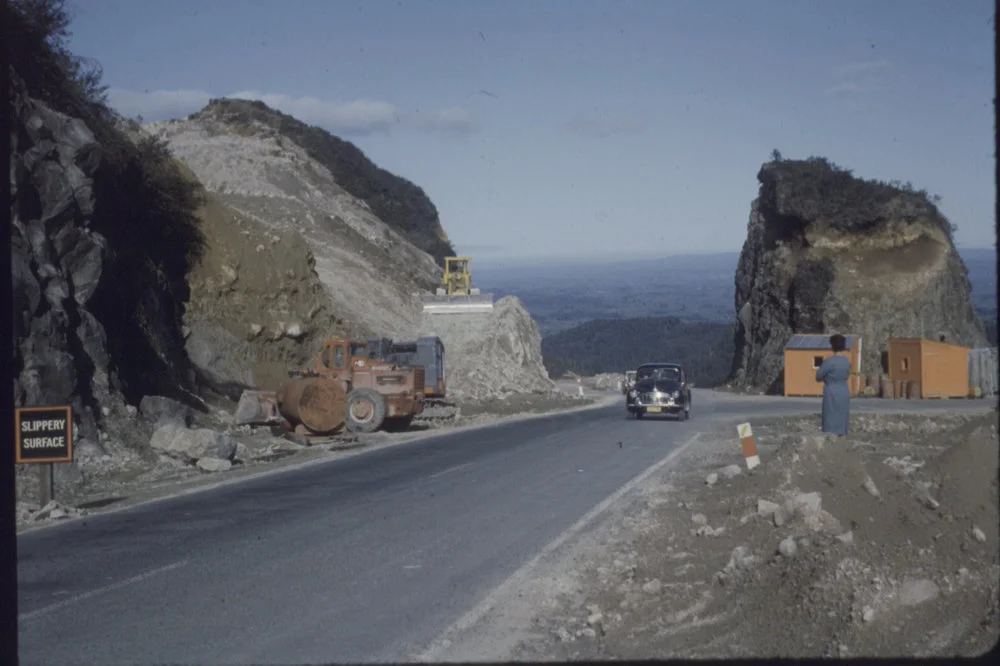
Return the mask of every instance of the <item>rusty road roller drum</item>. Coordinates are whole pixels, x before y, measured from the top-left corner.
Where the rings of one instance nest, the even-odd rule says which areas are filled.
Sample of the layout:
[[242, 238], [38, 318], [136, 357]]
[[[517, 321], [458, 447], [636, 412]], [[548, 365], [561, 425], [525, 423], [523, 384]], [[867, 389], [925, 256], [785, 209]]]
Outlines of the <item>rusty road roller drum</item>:
[[321, 377], [300, 377], [290, 379], [283, 384], [277, 394], [278, 407], [282, 415], [294, 425], [301, 424], [312, 433], [321, 435], [330, 434], [342, 428], [346, 421], [347, 413], [347, 401], [346, 396], [338, 381]]

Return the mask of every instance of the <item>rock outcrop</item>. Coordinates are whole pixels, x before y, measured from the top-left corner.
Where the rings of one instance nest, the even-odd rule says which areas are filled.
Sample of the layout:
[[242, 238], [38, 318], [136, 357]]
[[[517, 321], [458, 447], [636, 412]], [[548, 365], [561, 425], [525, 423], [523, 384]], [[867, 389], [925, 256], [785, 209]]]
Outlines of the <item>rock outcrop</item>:
[[[368, 202], [345, 187], [343, 174], [338, 176], [307, 149], [288, 136], [288, 128], [298, 122], [259, 103], [240, 100], [216, 100], [188, 119], [147, 125], [146, 130], [167, 142], [173, 154], [186, 164], [215, 199], [249, 221], [254, 221], [270, 236], [286, 240], [263, 242], [265, 248], [276, 247], [299, 235], [314, 258], [316, 274], [326, 290], [332, 311], [343, 321], [356, 323], [360, 333], [398, 338], [412, 337], [419, 325], [422, 306], [417, 294], [432, 291], [442, 272], [431, 255], [413, 244], [406, 234], [379, 217]], [[383, 192], [381, 208], [394, 208]], [[403, 201], [396, 201], [395, 208], [407, 208]], [[331, 141], [336, 138], [311, 128]], [[291, 257], [290, 249], [276, 250]], [[386, 179], [396, 178], [381, 171]]]
[[821, 158], [799, 161], [783, 160], [766, 163], [758, 174], [760, 194], [752, 204], [747, 235], [737, 267], [735, 303], [737, 317], [732, 384], [739, 389], [778, 392], [783, 388], [783, 347], [792, 333], [843, 333], [862, 335], [862, 374], [884, 375], [883, 356], [889, 337], [940, 337], [958, 344], [977, 346], [986, 344], [984, 325], [972, 306], [967, 271], [954, 246], [949, 223], [924, 193], [883, 183], [859, 179]]
[[87, 308], [102, 278], [107, 252], [107, 239], [89, 227], [95, 210], [93, 179], [102, 158], [102, 148], [88, 127], [81, 121], [59, 113], [38, 100], [31, 99], [15, 77], [11, 154], [13, 209], [12, 253], [15, 346], [14, 353], [15, 405], [72, 405], [84, 437], [96, 440], [97, 405], [108, 401], [111, 390], [105, 328]]
[[537, 325], [516, 297], [508, 296], [497, 300], [490, 315], [474, 314], [425, 315], [420, 335], [440, 337], [445, 345], [445, 372], [449, 397], [462, 402], [481, 403], [526, 394], [550, 394], [558, 391], [556, 384], [550, 379], [544, 365], [541, 350], [541, 336]]

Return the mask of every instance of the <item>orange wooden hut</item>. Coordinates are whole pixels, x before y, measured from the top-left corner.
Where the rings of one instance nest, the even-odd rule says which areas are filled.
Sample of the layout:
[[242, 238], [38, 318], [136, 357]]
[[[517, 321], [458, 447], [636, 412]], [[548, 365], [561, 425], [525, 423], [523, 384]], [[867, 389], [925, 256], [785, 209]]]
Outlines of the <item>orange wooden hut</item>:
[[[816, 372], [824, 360], [834, 355], [829, 340], [830, 334], [796, 334], [791, 337], [784, 347], [784, 396], [789, 397], [814, 397], [823, 395], [823, 384], [815, 380]], [[855, 372], [860, 374], [861, 344], [861, 336], [844, 334], [847, 349], [846, 353]], [[848, 385], [852, 396], [856, 396], [860, 391], [860, 376], [856, 375], [848, 379]]]
[[919, 382], [919, 394], [921, 398], [967, 398], [970, 392], [969, 375], [969, 358], [970, 348], [944, 342], [915, 338], [894, 338], [888, 340], [888, 372], [890, 381]]

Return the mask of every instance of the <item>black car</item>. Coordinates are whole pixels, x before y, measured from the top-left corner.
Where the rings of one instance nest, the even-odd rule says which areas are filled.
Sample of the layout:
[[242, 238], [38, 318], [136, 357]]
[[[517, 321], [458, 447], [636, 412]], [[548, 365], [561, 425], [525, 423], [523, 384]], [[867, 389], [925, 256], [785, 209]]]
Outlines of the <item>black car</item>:
[[668, 414], [676, 416], [683, 421], [690, 418], [691, 402], [691, 390], [683, 367], [677, 363], [656, 362], [640, 365], [636, 370], [635, 384], [626, 395], [627, 411], [638, 419], [648, 414]]

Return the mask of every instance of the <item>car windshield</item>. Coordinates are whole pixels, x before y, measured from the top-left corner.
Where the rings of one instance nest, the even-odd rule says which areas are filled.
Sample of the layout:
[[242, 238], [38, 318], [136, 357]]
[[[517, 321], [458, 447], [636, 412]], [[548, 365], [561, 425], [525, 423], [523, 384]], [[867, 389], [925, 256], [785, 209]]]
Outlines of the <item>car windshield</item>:
[[680, 380], [680, 372], [678, 368], [672, 367], [655, 367], [640, 369], [637, 373], [637, 379], [652, 379], [655, 381], [673, 381], [675, 382]]

